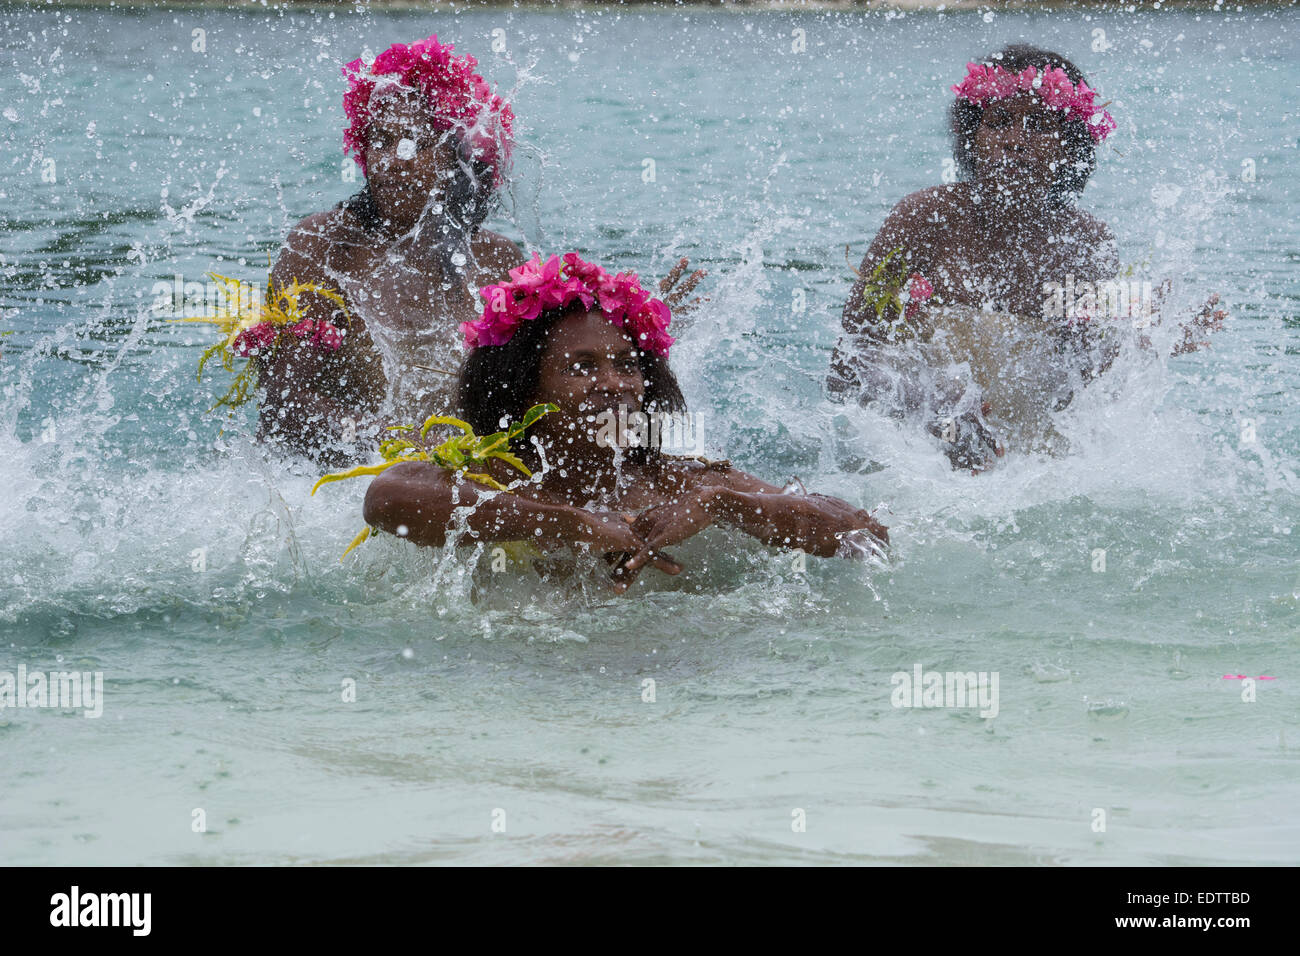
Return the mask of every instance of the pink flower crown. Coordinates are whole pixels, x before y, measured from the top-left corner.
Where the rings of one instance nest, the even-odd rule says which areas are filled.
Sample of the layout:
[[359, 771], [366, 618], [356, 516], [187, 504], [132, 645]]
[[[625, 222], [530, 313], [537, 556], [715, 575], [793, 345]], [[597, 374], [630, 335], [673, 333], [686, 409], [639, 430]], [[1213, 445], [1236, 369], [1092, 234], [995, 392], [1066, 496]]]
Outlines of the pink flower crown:
[[536, 251], [531, 261], [509, 271], [510, 281], [483, 287], [479, 292], [486, 302], [481, 319], [460, 324], [467, 348], [503, 345], [513, 337], [521, 322], [535, 319], [544, 311], [563, 308], [579, 300], [588, 311], [597, 305], [611, 323], [632, 333], [638, 348], [666, 357], [675, 339], [666, 332], [672, 318], [670, 310], [663, 301], [654, 298], [640, 286], [637, 273], [621, 273], [612, 276], [599, 266], [584, 261], [575, 253], [550, 257], [544, 264]]
[[967, 63], [967, 74], [961, 83], [950, 87], [957, 97], [981, 106], [988, 101], [1006, 98], [1024, 91], [1036, 93], [1049, 108], [1064, 110], [1066, 120], [1082, 120], [1086, 125], [1094, 142], [1101, 142], [1118, 127], [1110, 114], [1093, 102], [1097, 94], [1082, 79], [1076, 86], [1063, 69], [1047, 67], [1041, 72], [1032, 65], [1018, 73], [1013, 73], [998, 65]]
[[394, 44], [378, 56], [368, 70], [360, 58], [341, 68], [350, 85], [343, 99], [344, 110], [351, 123], [344, 133], [344, 153], [352, 153], [364, 175], [368, 175], [365, 153], [368, 130], [372, 117], [370, 101], [379, 84], [376, 78], [393, 76], [392, 82], [422, 91], [433, 113], [432, 124], [439, 132], [457, 128], [477, 158], [484, 160], [493, 168], [494, 186], [500, 186], [511, 158], [514, 114], [509, 104], [493, 93], [483, 77], [476, 73], [477, 61], [473, 56], [453, 57], [453, 44], [439, 44], [436, 34], [427, 39], [408, 46], [400, 43]]

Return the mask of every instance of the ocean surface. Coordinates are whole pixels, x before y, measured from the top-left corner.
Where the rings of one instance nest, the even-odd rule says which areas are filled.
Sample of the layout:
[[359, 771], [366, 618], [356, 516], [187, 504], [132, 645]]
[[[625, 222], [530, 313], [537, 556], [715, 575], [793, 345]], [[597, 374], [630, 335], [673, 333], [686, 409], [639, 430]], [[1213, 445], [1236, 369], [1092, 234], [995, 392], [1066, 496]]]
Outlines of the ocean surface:
[[[1300, 861], [1300, 208], [1295, 89], [1300, 85], [1300, 17], [1295, 10], [910, 14], [569, 10], [545, 13], [127, 11], [0, 7], [0, 332], [0, 514], [0, 671], [103, 673], [102, 716], [74, 707], [0, 709], [0, 858], [11, 864], [489, 863], [1294, 864]], [[513, 96], [520, 144], [511, 196], [491, 226], [546, 254], [574, 249], [607, 266], [660, 277], [681, 254], [709, 270], [706, 305], [685, 321], [673, 362], [712, 452], [780, 485], [794, 478], [882, 513], [894, 542], [889, 567], [786, 555], [712, 530], [679, 550], [688, 571], [674, 580], [649, 570], [628, 597], [614, 597], [594, 575], [543, 584], [530, 572], [493, 572], [487, 554], [433, 552], [381, 538], [338, 560], [359, 527], [363, 480], [308, 493], [318, 472], [254, 444], [251, 408], [229, 421], [208, 410], [229, 377], [194, 374], [211, 330], [168, 322], [156, 300], [210, 270], [258, 283], [289, 227], [359, 188], [344, 178], [341, 63], [437, 32]], [[822, 382], [855, 266], [894, 202], [945, 177], [945, 110], [966, 62], [1016, 39], [1058, 49], [1081, 65], [1119, 123], [1080, 202], [1115, 230], [1124, 260], [1175, 282], [1174, 300], [1189, 310], [1218, 291], [1232, 315], [1211, 349], [1170, 360], [1127, 354], [1057, 420], [1073, 450], [1059, 459], [1014, 454], [981, 477], [952, 471], [931, 438], [825, 399]], [[999, 675], [997, 716], [969, 707], [894, 707], [894, 674], [915, 669]]]

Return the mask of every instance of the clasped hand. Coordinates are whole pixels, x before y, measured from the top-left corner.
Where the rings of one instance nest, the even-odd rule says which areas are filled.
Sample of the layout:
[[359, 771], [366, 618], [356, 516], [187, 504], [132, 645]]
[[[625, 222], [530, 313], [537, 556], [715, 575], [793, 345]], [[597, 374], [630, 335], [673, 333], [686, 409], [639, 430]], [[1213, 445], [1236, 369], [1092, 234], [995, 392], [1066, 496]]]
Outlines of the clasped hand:
[[770, 518], [757, 510], [752, 517], [760, 522], [760, 527], [753, 527], [743, 504], [722, 486], [705, 486], [686, 491], [672, 501], [645, 510], [640, 513], [606, 512], [591, 515], [591, 521], [600, 531], [593, 544], [601, 549], [614, 570], [611, 576], [617, 593], [624, 593], [643, 569], [649, 564], [671, 575], [679, 574], [683, 566], [662, 549], [687, 540], [724, 517], [768, 543], [815, 540], [820, 533], [816, 529], [820, 524], [865, 530], [882, 542], [888, 542], [888, 531], [867, 512], [834, 498], [813, 494], [802, 496], [807, 504], [796, 508], [789, 528], [782, 527], [784, 520], [768, 528]]
[[615, 568], [611, 575], [616, 592], [624, 593], [646, 565], [651, 565], [668, 574], [675, 575], [681, 572], [683, 566], [661, 549], [686, 540], [713, 523], [714, 517], [708, 510], [708, 503], [715, 500], [720, 489], [710, 487], [687, 491], [674, 501], [647, 509], [638, 514], [627, 512], [596, 512], [590, 514], [589, 525], [593, 531], [592, 544], [603, 552], [606, 559]]

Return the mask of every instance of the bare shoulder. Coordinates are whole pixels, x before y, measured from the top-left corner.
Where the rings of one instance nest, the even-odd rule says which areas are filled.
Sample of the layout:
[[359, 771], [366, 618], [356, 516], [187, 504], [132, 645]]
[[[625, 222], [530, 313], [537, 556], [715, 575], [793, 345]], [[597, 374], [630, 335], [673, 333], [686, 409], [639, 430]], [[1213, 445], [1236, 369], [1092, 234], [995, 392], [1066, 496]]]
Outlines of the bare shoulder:
[[308, 243], [331, 244], [349, 239], [362, 230], [360, 221], [356, 215], [345, 208], [333, 208], [309, 215], [298, 222], [290, 232], [289, 237], [300, 242]]
[[929, 217], [932, 213], [956, 212], [964, 210], [970, 203], [968, 183], [955, 183], [928, 187], [908, 194], [895, 206], [891, 215], [897, 214], [906, 218]]
[[863, 263], [878, 261], [888, 252], [899, 245], [904, 246], [908, 260], [925, 260], [931, 245], [938, 240], [938, 232], [957, 223], [967, 215], [970, 202], [964, 182], [925, 188], [908, 194], [894, 206], [873, 242]]
[[504, 235], [487, 230], [479, 230], [476, 234], [471, 246], [473, 256], [478, 265], [478, 272], [483, 281], [505, 279], [510, 269], [515, 268], [525, 262], [526, 258], [517, 244]]
[[318, 281], [326, 277], [325, 265], [331, 248], [345, 241], [359, 227], [354, 215], [342, 209], [335, 208], [310, 215], [299, 221], [289, 232], [277, 260], [273, 274], [279, 282], [295, 279], [302, 281]]

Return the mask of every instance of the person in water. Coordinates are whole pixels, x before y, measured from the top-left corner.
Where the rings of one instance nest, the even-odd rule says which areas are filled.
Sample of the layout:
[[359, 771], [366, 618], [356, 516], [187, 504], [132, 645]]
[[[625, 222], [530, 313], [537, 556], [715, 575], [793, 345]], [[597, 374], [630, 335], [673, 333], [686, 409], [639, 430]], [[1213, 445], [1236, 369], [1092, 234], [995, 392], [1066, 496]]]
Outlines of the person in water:
[[364, 189], [331, 209], [308, 216], [291, 230], [270, 275], [273, 284], [312, 283], [340, 292], [347, 310], [313, 292], [302, 293], [307, 318], [331, 320], [344, 334], [337, 350], [306, 347], [278, 348], [259, 360], [259, 380], [266, 392], [260, 409], [259, 436], [328, 462], [346, 461], [362, 453], [380, 415], [422, 417], [451, 403], [459, 360], [458, 325], [475, 314], [474, 288], [503, 278], [525, 258], [513, 241], [482, 227], [506, 179], [512, 148], [513, 111], [476, 72], [473, 56], [454, 57], [452, 44], [439, 44], [436, 35], [411, 45], [393, 44], [367, 67], [360, 58], [346, 65], [344, 153], [352, 153], [365, 178]]
[[[1028, 45], [1011, 45], [981, 63], [969, 63], [950, 111], [950, 130], [959, 181], [913, 192], [896, 205], [868, 249], [842, 315], [843, 333], [836, 347], [826, 385], [832, 398], [881, 403], [899, 417], [919, 412], [955, 467], [983, 470], [1004, 453], [1003, 434], [1034, 450], [1056, 450], [1049, 416], [1069, 403], [1074, 389], [1106, 369], [1117, 354], [1112, 342], [1100, 343], [1100, 322], [1068, 321], [1046, 306], [1045, 290], [1069, 284], [1094, 287], [1116, 277], [1119, 265], [1114, 237], [1106, 224], [1074, 204], [1096, 166], [1096, 148], [1116, 127], [1077, 67], [1059, 54]], [[1175, 353], [1200, 347], [1203, 332], [1218, 329], [1224, 317], [1216, 298], [1187, 326]], [[941, 371], [966, 363], [973, 383]]]
[[[671, 456], [653, 443], [607, 427], [623, 415], [684, 415], [687, 406], [668, 363], [670, 308], [641, 288], [636, 274], [611, 275], [573, 253], [541, 262], [539, 256], [511, 272], [509, 281], [481, 289], [486, 304], [480, 318], [462, 326], [470, 352], [458, 378], [461, 415], [480, 435], [496, 431], [504, 421], [518, 422], [534, 404], [553, 402], [559, 410], [543, 417], [513, 450], [535, 475], [520, 482], [518, 473], [495, 461], [492, 476], [512, 490], [492, 493], [431, 462], [402, 462], [374, 478], [363, 501], [366, 524], [432, 548], [455, 543], [528, 541], [544, 549], [574, 546], [600, 552], [613, 566], [614, 587], [622, 593], [648, 564], [673, 575], [682, 568], [665, 550], [716, 524], [730, 527], [770, 545], [827, 557], [873, 546], [859, 535], [887, 543], [887, 530], [866, 512], [838, 499], [816, 494], [793, 494], [723, 463]], [[468, 517], [460, 524], [453, 516], [468, 506]]]

